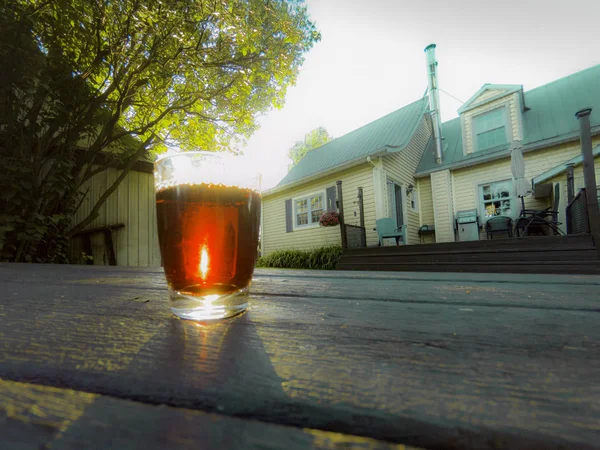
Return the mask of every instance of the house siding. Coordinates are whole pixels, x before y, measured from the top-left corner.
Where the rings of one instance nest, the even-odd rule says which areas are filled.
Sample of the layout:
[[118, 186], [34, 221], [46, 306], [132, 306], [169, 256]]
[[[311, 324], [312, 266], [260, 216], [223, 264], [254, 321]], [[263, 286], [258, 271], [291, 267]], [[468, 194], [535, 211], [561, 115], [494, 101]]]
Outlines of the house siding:
[[512, 94], [502, 97], [473, 109], [466, 112], [461, 115], [461, 123], [463, 131], [463, 142], [464, 144], [463, 151], [467, 154], [475, 152], [473, 140], [473, 117], [480, 114], [491, 110], [500, 106], [504, 105], [508, 108], [509, 120], [508, 126], [510, 127], [509, 138], [512, 137], [512, 140], [522, 140], [521, 120], [519, 116], [521, 112], [519, 108], [518, 93], [512, 93]]
[[[90, 229], [123, 223], [125, 227], [113, 231], [113, 243], [118, 266], [128, 266], [161, 267], [161, 261], [156, 220], [154, 182], [152, 174], [134, 171], [130, 171], [123, 180], [114, 193], [109, 196], [99, 211], [99, 216], [85, 228]], [[109, 168], [93, 177], [82, 186], [82, 192], [88, 192], [76, 213], [74, 219], [74, 223], [78, 223], [86, 217], [102, 194], [110, 187], [120, 174], [120, 170]], [[90, 235], [95, 265], [102, 265], [108, 264], [108, 256], [105, 251], [103, 233], [95, 233]], [[83, 238], [76, 237], [71, 240], [70, 258], [72, 262], [81, 264], [85, 262], [81, 255], [83, 248]]]
[[[424, 117], [421, 121], [416, 130], [407, 147], [398, 153], [387, 155], [383, 157], [383, 169], [386, 176], [403, 185], [403, 195], [406, 191], [406, 188], [410, 183], [418, 189], [414, 174], [418, 165], [431, 134], [431, 129], [428, 120]], [[413, 210], [410, 206], [408, 196], [404, 195], [403, 201], [405, 216], [405, 223], [407, 226], [407, 244], [413, 244], [419, 242], [418, 230], [421, 224], [419, 211], [421, 206], [417, 203], [417, 211]], [[384, 192], [384, 198], [387, 198], [387, 183]], [[386, 202], [386, 206], [387, 216], [390, 217]]]
[[453, 197], [450, 170], [442, 170], [431, 174], [431, 181], [435, 229], [436, 242], [451, 242], [455, 241], [453, 207]]
[[[421, 178], [417, 180], [417, 186], [419, 206], [420, 226], [425, 225], [435, 226], [433, 203], [431, 178], [428, 175], [427, 177]], [[434, 235], [428, 235], [423, 236], [423, 243], [434, 243], [435, 239]], [[419, 238], [419, 242], [421, 242], [421, 238]]]
[[[480, 206], [478, 189], [481, 184], [512, 179], [510, 157], [479, 165], [453, 171], [451, 176], [454, 196], [454, 212], [467, 209], [477, 208], [481, 218], [482, 212]], [[525, 178], [529, 180], [580, 154], [581, 150], [578, 140], [572, 142], [524, 154], [525, 166]], [[525, 198], [525, 209], [542, 209], [550, 206], [550, 198], [536, 199], [531, 195]], [[594, 139], [593, 146], [600, 144], [600, 136]], [[582, 171], [580, 177], [576, 181], [576, 188], [578, 181], [583, 186]], [[562, 179], [567, 181], [563, 174]], [[566, 189], [563, 194], [566, 198]], [[514, 211], [515, 216], [519, 211]]]
[[336, 184], [338, 180], [342, 180], [342, 186], [345, 223], [358, 226], [360, 222], [357, 198], [357, 187], [363, 187], [363, 200], [367, 241], [367, 245], [373, 245], [378, 242], [377, 235], [373, 229], [375, 225], [375, 202], [373, 186], [372, 166], [365, 164], [306, 184], [263, 197], [263, 215], [262, 248], [263, 255], [267, 255], [277, 250], [290, 249], [307, 250], [327, 245], [341, 245], [340, 227], [314, 227], [286, 232], [285, 207], [285, 200], [293, 198], [305, 196], [318, 191], [324, 191], [328, 187]]
[[488, 89], [477, 97], [478, 98], [474, 99], [472, 103], [477, 103], [483, 101], [484, 101], [489, 98], [493, 97], [497, 95], [499, 95], [504, 91], [497, 89]]
[[419, 203], [420, 225], [434, 225], [434, 214], [432, 192], [431, 178], [428, 176], [423, 178], [418, 179], [417, 187], [419, 195]]

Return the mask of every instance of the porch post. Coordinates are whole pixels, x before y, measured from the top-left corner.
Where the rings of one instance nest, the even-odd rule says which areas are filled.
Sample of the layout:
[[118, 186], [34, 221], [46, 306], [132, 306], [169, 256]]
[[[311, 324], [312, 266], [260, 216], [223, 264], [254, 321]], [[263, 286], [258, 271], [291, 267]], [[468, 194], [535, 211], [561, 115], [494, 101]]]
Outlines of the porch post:
[[574, 189], [574, 165], [575, 164], [571, 163], [566, 166], [567, 185], [567, 204], [570, 204], [574, 198], [575, 194]]
[[336, 183], [337, 189], [338, 209], [339, 209], [338, 213], [340, 225], [342, 248], [345, 249], [348, 247], [347, 241], [347, 237], [345, 228], [344, 215], [342, 188], [342, 181], [338, 180]]
[[365, 248], [366, 246], [366, 232], [364, 216], [363, 192], [363, 187], [358, 187], [358, 191], [357, 195], [358, 199], [358, 203], [360, 219], [360, 224], [362, 236], [362, 244]]
[[591, 112], [591, 107], [577, 111], [576, 116], [579, 120], [580, 126], [580, 139], [583, 158], [583, 168], [584, 180], [586, 191], [586, 199], [590, 229], [596, 247], [600, 253], [600, 211], [597, 198], [597, 185], [594, 164], [594, 158], [592, 148], [592, 143], [589, 117]]

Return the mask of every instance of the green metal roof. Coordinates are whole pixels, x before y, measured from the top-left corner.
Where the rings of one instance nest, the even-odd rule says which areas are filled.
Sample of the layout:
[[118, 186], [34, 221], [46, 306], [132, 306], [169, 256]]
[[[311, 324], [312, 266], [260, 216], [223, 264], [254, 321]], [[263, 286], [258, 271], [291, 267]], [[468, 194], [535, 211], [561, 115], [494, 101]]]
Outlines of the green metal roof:
[[407, 146], [427, 108], [427, 97], [421, 99], [327, 143], [307, 153], [288, 173], [279, 183], [276, 187], [281, 187], [321, 173], [327, 172], [352, 162], [357, 161], [380, 152], [398, 152]]
[[[579, 135], [579, 124], [574, 112], [589, 106], [593, 109], [590, 118], [593, 132], [600, 131], [600, 64], [592, 67], [531, 90], [524, 92], [524, 104], [528, 109], [522, 113], [523, 127], [523, 142], [524, 150], [541, 146], [548, 146], [568, 138], [576, 139]], [[430, 140], [415, 174], [421, 175], [435, 171], [483, 161], [509, 154], [508, 145], [490, 150], [463, 155], [461, 125], [459, 117], [442, 124], [442, 133], [446, 149], [443, 153], [443, 163], [438, 165], [435, 162], [435, 144]]]

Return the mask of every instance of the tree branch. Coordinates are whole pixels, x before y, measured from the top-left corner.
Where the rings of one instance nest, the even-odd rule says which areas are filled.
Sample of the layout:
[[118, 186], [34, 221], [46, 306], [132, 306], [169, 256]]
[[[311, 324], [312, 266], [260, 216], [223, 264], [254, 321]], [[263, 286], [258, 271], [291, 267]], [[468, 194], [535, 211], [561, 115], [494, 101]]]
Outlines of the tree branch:
[[71, 237], [75, 234], [80, 231], [98, 217], [100, 209], [111, 194], [115, 191], [134, 165], [143, 155], [155, 136], [153, 135], [144, 141], [128, 161], [122, 169], [122, 171], [115, 181], [103, 194], [98, 200], [86, 218], [66, 233], [66, 237]]

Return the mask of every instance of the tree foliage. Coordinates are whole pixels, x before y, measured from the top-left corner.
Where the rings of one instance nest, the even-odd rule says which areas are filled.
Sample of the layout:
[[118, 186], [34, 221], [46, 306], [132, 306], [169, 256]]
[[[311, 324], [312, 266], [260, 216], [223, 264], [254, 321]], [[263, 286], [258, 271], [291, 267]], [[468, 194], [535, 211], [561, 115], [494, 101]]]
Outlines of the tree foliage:
[[[185, 149], [233, 149], [256, 129], [256, 114], [283, 105], [287, 87], [295, 82], [304, 55], [320, 37], [301, 0], [231, 0], [227, 2], [191, 0], [18, 0], [0, 5], [0, 140], [0, 163], [6, 172], [0, 181], [0, 259], [17, 260], [64, 261], [64, 240], [95, 220], [101, 206], [138, 160], [172, 145]], [[72, 216], [81, 201], [83, 183], [110, 166], [122, 169], [120, 175], [95, 204], [87, 218], [78, 224], [72, 223]]]
[[303, 141], [297, 141], [289, 151], [289, 157], [293, 160], [293, 164], [297, 164], [308, 152], [334, 139], [329, 134], [324, 127], [319, 127], [307, 133], [306, 133]]

